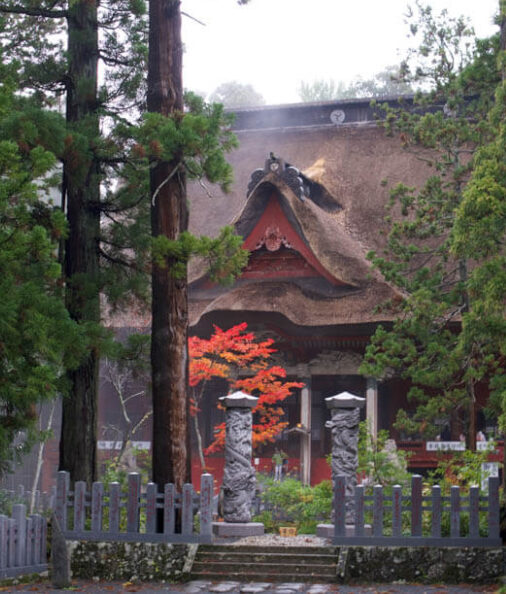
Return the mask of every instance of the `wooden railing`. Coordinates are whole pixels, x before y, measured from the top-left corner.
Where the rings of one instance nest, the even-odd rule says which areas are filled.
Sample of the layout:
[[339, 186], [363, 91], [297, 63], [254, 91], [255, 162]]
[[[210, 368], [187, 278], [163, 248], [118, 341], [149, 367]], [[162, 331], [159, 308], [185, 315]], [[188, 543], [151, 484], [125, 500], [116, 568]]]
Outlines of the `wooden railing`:
[[[213, 478], [209, 473], [201, 476], [200, 494], [195, 493], [192, 484], [185, 484], [181, 493], [177, 493], [173, 484], [165, 485], [164, 493], [159, 493], [155, 483], [148, 483], [145, 489], [141, 489], [140, 474], [130, 472], [126, 491], [122, 491], [119, 483], [110, 483], [107, 490], [101, 482], [94, 482], [90, 493], [83, 482], [76, 482], [74, 491], [69, 490], [69, 473], [60, 470], [57, 480], [55, 515], [66, 539], [80, 540], [111, 541], [187, 543], [210, 543], [212, 538], [212, 512]], [[198, 514], [199, 532], [194, 531], [195, 519]], [[163, 529], [158, 531], [161, 516]], [[176, 523], [180, 524], [180, 530], [176, 530]], [[180, 522], [175, 521], [179, 515]]]
[[45, 518], [39, 514], [26, 517], [26, 506], [22, 504], [14, 504], [12, 508], [12, 518], [0, 514], [0, 578], [13, 577], [24, 574], [35, 573], [47, 570], [46, 549], [47, 526]]
[[[422, 495], [422, 476], [413, 475], [410, 494], [403, 494], [401, 486], [393, 486], [391, 495], [385, 496], [383, 486], [374, 486], [372, 495], [366, 495], [364, 486], [360, 485], [356, 487], [354, 496], [345, 496], [345, 476], [337, 477], [334, 487], [334, 544], [401, 546], [501, 546], [502, 542], [499, 533], [499, 479], [495, 477], [488, 478], [488, 494], [481, 495], [478, 487], [470, 487], [468, 495], [462, 495], [459, 486], [451, 487], [450, 496], [442, 496], [440, 486], [433, 486], [429, 495]], [[447, 534], [443, 534], [443, 520], [449, 529]], [[463, 525], [465, 516], [467, 527]]]

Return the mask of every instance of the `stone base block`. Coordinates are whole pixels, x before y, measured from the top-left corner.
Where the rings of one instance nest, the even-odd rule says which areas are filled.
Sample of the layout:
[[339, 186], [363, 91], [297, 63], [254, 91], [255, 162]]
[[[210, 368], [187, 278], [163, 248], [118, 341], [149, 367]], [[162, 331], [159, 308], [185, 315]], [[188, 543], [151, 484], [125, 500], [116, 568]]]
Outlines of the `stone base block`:
[[[334, 536], [334, 524], [318, 524], [316, 530], [316, 536], [324, 538], [332, 539]], [[355, 526], [346, 524], [345, 530], [346, 536], [354, 536], [355, 532]], [[364, 536], [370, 536], [372, 533], [372, 527], [369, 525], [364, 525]]]
[[258, 536], [264, 534], [264, 527], [263, 523], [257, 522], [238, 523], [222, 522], [213, 522], [213, 534], [219, 537], [237, 537]]

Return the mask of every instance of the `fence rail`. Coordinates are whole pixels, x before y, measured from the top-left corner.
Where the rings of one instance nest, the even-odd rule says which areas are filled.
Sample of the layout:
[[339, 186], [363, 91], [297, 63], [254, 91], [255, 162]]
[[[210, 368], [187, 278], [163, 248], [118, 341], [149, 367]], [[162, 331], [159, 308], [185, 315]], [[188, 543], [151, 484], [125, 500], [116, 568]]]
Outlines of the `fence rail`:
[[[334, 544], [401, 546], [475, 546], [486, 547], [501, 546], [502, 542], [499, 533], [499, 478], [493, 477], [488, 478], [488, 495], [480, 495], [479, 487], [470, 487], [468, 495], [462, 495], [460, 487], [452, 486], [449, 496], [443, 496], [439, 486], [433, 486], [430, 495], [422, 495], [422, 476], [413, 475], [410, 495], [403, 495], [401, 486], [393, 486], [391, 495], [385, 496], [383, 486], [374, 486], [372, 495], [366, 495], [364, 485], [356, 486], [354, 495], [345, 496], [346, 476], [337, 477], [334, 487]], [[449, 535], [443, 535], [443, 522], [449, 525]], [[366, 523], [367, 516], [372, 517], [371, 525]], [[484, 537], [480, 533], [484, 528], [487, 533]], [[480, 513], [482, 521], [480, 527]]]
[[[164, 493], [158, 493], [156, 484], [148, 483], [144, 492], [141, 488], [141, 482], [139, 473], [129, 473], [128, 478], [127, 491], [122, 491], [119, 483], [110, 483], [107, 490], [101, 482], [93, 483], [91, 493], [87, 491], [85, 482], [76, 482], [74, 492], [69, 489], [69, 473], [62, 471], [58, 473], [55, 514], [66, 538], [80, 540], [146, 542], [191, 543], [210, 543], [212, 539], [212, 513], [213, 477], [206, 473], [201, 476], [201, 485], [200, 494], [195, 493], [192, 484], [185, 484], [181, 493], [177, 493], [173, 484], [165, 485]], [[194, 531], [194, 521], [197, 514], [199, 519], [199, 532]], [[163, 515], [163, 531], [157, 531], [159, 519]], [[180, 531], [176, 530], [176, 517], [180, 516]]]
[[45, 518], [39, 515], [26, 516], [26, 506], [22, 504], [13, 504], [12, 509], [12, 518], [0, 514], [0, 578], [13, 577], [24, 574], [35, 573], [47, 570], [46, 549], [47, 526]]

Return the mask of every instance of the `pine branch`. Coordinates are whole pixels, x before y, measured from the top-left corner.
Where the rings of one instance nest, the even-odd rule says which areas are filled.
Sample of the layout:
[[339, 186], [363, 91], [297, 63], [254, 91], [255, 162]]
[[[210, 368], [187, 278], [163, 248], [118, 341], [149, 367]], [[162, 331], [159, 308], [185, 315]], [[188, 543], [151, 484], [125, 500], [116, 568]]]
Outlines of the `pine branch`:
[[122, 266], [134, 270], [139, 271], [139, 268], [132, 262], [127, 261], [117, 257], [112, 256], [100, 248], [99, 249], [99, 255], [109, 262], [113, 264], [121, 265]]
[[105, 52], [101, 51], [99, 51], [99, 56], [103, 61], [103, 62], [109, 66], [130, 66], [131, 62], [127, 60], [122, 60], [108, 56]]
[[51, 10], [40, 8], [27, 8], [20, 6], [10, 6], [0, 5], [0, 13], [11, 14], [20, 14], [25, 16], [29, 16], [51, 18], [55, 18], [55, 19], [68, 17], [68, 10]]

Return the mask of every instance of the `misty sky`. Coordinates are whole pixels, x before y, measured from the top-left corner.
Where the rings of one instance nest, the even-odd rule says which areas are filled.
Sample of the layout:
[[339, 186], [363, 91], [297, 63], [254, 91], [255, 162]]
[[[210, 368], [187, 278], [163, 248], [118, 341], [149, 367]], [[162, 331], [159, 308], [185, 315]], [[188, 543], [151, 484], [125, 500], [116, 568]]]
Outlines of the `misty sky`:
[[[368, 78], [390, 65], [398, 64], [408, 43], [406, 26], [404, 22], [408, 0], [253, 0], [247, 6], [238, 6], [236, 0], [183, 0], [183, 11], [207, 24], [203, 26], [184, 16], [183, 33], [185, 48], [184, 71], [184, 84], [186, 88], [208, 94], [220, 84], [232, 80], [251, 84], [270, 104], [298, 102], [297, 88], [301, 81], [310, 82], [317, 79], [329, 79], [350, 81], [358, 77]], [[492, 20], [498, 8], [498, 0], [431, 0], [430, 3], [438, 13], [445, 7], [454, 16], [466, 15], [470, 18], [478, 36], [483, 37], [498, 31]]]

